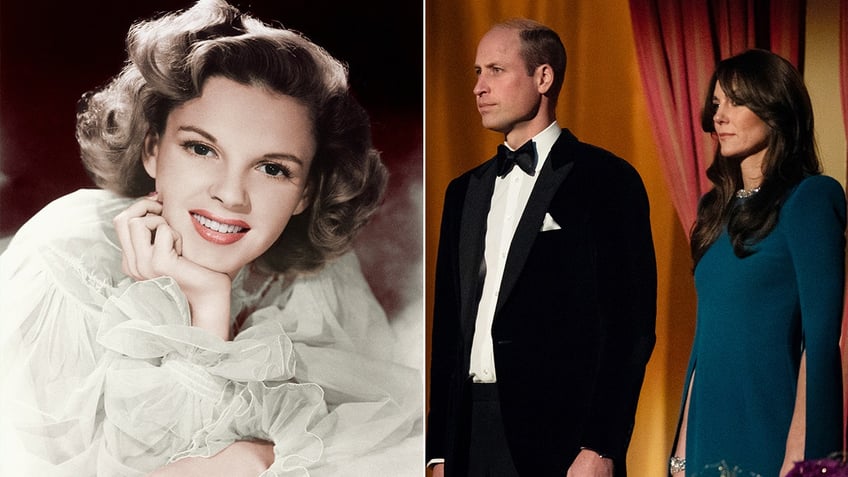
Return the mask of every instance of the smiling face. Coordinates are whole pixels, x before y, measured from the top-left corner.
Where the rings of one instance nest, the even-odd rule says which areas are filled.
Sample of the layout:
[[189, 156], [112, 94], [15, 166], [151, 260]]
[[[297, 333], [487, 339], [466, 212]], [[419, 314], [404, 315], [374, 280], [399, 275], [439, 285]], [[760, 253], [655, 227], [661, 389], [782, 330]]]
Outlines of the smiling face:
[[280, 236], [292, 215], [300, 213], [307, 207], [306, 188], [310, 166], [316, 150], [312, 121], [307, 107], [293, 97], [273, 93], [261, 87], [242, 84], [220, 77], [212, 77], [205, 82], [200, 96], [171, 110], [163, 134], [149, 134], [145, 146], [144, 167], [155, 180], [159, 199], [163, 204], [163, 218], [181, 235], [183, 256], [204, 267], [234, 276], [240, 268], [262, 255]]
[[767, 124], [750, 109], [743, 105], [737, 105], [726, 95], [719, 82], [716, 82], [713, 94], [713, 106], [715, 110], [713, 120], [716, 135], [719, 141], [720, 151], [723, 157], [743, 159], [752, 158], [762, 160], [767, 150], [770, 130]]
[[[530, 130], [534, 128], [533, 122], [537, 119], [542, 95], [550, 87], [541, 81], [539, 68], [534, 74], [528, 74], [526, 63], [521, 54], [521, 41], [517, 30], [506, 28], [496, 28], [489, 31], [481, 40], [478, 46], [475, 62], [477, 81], [473, 91], [477, 100], [477, 106], [484, 127], [508, 135], [519, 133], [524, 129]], [[533, 134], [516, 134], [523, 137], [515, 143], [519, 145], [525, 140], [530, 138]], [[541, 127], [547, 127], [547, 123]]]

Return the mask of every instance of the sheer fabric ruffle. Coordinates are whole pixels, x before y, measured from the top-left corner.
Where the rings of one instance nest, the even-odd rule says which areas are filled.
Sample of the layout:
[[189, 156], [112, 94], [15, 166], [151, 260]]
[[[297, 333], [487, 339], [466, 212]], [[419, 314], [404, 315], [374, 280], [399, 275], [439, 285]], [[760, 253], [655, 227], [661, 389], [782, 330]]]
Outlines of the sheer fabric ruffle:
[[167, 463], [188, 456], [211, 456], [238, 440], [260, 439], [274, 442], [275, 461], [266, 476], [332, 475], [337, 469], [391, 448], [409, 438], [420, 424], [419, 371], [391, 362], [394, 334], [359, 269], [355, 255], [347, 254], [318, 273], [289, 280], [247, 266], [234, 281], [232, 317], [246, 317], [232, 342], [191, 326], [188, 305], [176, 282], [166, 277], [135, 283], [120, 272], [120, 252], [110, 220], [130, 203], [103, 191], [81, 191], [54, 202], [22, 228], [0, 259], [0, 343], [3, 403], [8, 422], [27, 451], [31, 468], [47, 475], [143, 475]]

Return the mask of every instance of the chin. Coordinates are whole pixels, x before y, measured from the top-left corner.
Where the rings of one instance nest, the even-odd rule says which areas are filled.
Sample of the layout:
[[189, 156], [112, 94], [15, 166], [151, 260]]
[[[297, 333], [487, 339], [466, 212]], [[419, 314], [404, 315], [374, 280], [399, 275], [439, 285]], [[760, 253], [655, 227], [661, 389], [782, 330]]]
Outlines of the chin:
[[232, 253], [222, 255], [209, 253], [203, 254], [184, 253], [183, 257], [189, 260], [200, 266], [215, 272], [226, 274], [233, 278], [243, 266], [250, 261], [243, 262], [241, 261], [234, 262]]
[[481, 119], [481, 123], [484, 128], [489, 129], [496, 129], [497, 125], [497, 121], [493, 118], [485, 116], [484, 115]]

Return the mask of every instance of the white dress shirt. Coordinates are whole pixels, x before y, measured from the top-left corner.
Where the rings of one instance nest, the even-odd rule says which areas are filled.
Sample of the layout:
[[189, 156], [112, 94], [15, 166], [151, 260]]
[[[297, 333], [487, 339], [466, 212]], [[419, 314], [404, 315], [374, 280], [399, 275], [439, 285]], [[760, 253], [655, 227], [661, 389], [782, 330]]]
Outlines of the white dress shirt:
[[540, 172], [553, 145], [562, 131], [555, 121], [530, 140], [535, 142], [538, 156], [535, 172], [532, 176], [515, 166], [506, 176], [496, 178], [487, 219], [484, 255], [486, 273], [476, 318], [472, 347], [469, 373], [476, 383], [496, 383], [496, 377], [491, 329], [506, 261], [514, 234]]

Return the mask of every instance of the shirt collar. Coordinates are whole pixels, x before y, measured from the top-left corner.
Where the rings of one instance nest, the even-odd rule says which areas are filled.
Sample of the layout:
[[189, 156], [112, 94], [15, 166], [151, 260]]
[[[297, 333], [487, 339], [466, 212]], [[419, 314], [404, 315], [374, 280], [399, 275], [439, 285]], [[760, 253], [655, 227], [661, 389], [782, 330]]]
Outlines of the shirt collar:
[[[530, 139], [535, 142], [536, 149], [538, 158], [535, 171], [538, 174], [547, 159], [548, 154], [559, 137], [562, 131], [555, 119], [548, 127]], [[508, 144], [504, 140], [504, 144], [511, 149]]]

